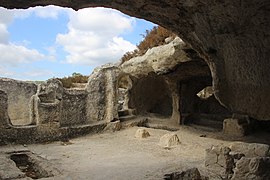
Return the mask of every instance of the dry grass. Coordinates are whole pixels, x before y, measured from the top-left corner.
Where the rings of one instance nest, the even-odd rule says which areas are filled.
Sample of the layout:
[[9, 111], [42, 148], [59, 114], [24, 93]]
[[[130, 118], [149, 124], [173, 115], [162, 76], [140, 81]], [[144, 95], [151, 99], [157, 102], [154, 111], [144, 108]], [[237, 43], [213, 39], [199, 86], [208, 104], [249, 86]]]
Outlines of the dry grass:
[[85, 76], [79, 73], [73, 73], [72, 76], [70, 76], [62, 78], [57, 78], [62, 82], [63, 86], [63, 87], [68, 88], [70, 88], [75, 87], [73, 83], [87, 83], [88, 79], [88, 76]]
[[165, 44], [165, 39], [168, 37], [176, 37], [176, 35], [172, 32], [160, 26], [156, 26], [151, 30], [146, 30], [145, 35], [143, 35], [144, 39], [137, 45], [137, 49], [136, 49], [133, 51], [125, 53], [121, 59], [121, 64], [129, 60], [134, 57], [142, 55], [149, 49], [151, 48]]

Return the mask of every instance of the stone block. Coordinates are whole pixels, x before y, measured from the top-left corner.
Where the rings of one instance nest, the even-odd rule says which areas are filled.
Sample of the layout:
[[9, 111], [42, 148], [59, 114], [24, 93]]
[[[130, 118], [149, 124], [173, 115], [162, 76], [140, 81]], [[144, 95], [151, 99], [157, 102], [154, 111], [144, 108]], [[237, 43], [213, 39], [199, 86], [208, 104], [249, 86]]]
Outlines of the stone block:
[[215, 172], [219, 174], [224, 178], [228, 178], [233, 172], [234, 164], [234, 160], [232, 155], [230, 155], [231, 149], [225, 146], [212, 146], [211, 148], [207, 149], [206, 148], [205, 161], [205, 166]]
[[164, 135], [160, 138], [159, 144], [160, 146], [165, 147], [171, 147], [176, 146], [180, 144], [180, 141], [177, 135], [178, 134], [173, 133], [169, 133]]
[[241, 137], [246, 135], [248, 132], [248, 123], [249, 123], [247, 119], [242, 119], [228, 118], [223, 121], [223, 133], [232, 136]]
[[104, 128], [104, 132], [105, 131], [113, 132], [118, 131], [122, 128], [121, 122], [119, 121], [114, 121], [116, 122], [111, 122], [107, 124], [108, 125]]
[[135, 134], [135, 137], [138, 138], [146, 138], [150, 136], [150, 133], [145, 129], [138, 129]]

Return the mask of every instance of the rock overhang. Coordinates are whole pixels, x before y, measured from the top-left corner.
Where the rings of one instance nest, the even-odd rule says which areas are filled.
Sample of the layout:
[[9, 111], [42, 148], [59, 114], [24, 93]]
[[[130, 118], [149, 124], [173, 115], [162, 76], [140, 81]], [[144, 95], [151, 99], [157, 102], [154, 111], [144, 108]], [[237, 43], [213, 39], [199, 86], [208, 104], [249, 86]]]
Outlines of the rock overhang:
[[261, 120], [270, 120], [270, 114], [269, 110], [270, 104], [270, 97], [268, 93], [270, 89], [269, 56], [270, 38], [269, 34], [270, 30], [270, 4], [268, 0], [238, 2], [233, 0], [227, 1], [216, 1], [206, 2], [198, 0], [186, 1], [167, 1], [163, 0], [153, 1], [130, 1], [117, 0], [111, 1], [104, 0], [98, 1], [94, 0], [90, 1], [81, 0], [75, 1], [50, 0], [46, 1], [24, 1], [18, 0], [12, 1], [4, 0], [0, 2], [0, 6], [8, 8], [25, 8], [37, 6], [54, 5], [72, 8], [76, 10], [88, 7], [107, 7], [117, 9], [129, 15], [145, 19], [161, 25], [166, 28], [171, 30], [180, 36], [184, 41], [192, 46], [209, 65], [213, 79], [213, 84], [215, 91], [215, 95], [220, 102], [234, 112], [251, 116]]

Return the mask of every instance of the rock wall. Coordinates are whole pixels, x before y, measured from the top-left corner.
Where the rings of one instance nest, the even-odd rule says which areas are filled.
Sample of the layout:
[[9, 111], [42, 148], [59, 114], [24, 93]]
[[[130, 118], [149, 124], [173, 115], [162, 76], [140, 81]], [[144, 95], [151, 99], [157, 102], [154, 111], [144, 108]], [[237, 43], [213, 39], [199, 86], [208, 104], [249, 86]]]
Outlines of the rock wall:
[[10, 121], [9, 120], [7, 108], [8, 107], [7, 98], [8, 100], [7, 95], [5, 92], [1, 91], [0, 92], [0, 128], [4, 128], [9, 126], [10, 125]]
[[10, 0], [4, 0], [0, 2], [0, 6], [11, 8], [26, 8], [39, 5], [55, 5], [77, 9], [88, 7], [95, 7], [99, 6], [115, 8], [127, 14], [148, 20], [158, 24], [177, 33], [184, 41], [192, 46], [209, 65], [213, 79], [213, 83], [215, 94], [219, 101], [236, 113], [247, 114], [258, 119], [265, 120], [270, 120], [270, 114], [269, 110], [270, 104], [270, 98], [269, 94], [270, 86], [270, 75], [269, 70], [270, 66], [269, 59], [270, 53], [269, 49], [270, 45], [270, 2], [266, 0], [237, 1], [233, 0], [224, 1], [214, 0], [209, 1], [197, 0], [182, 1], [176, 0], [169, 1], [161, 0], [152, 0], [148, 1], [144, 0], [139, 1], [125, 0], [117, 0], [109, 1], [105, 0], [95, 1], [69, 1], [55, 0], [41, 1], [35, 0], [33, 1], [27, 0], [22, 3], [20, 0], [8, 1]]
[[[12, 106], [14, 104], [9, 104], [9, 98], [6, 92], [0, 90], [0, 145], [12, 142], [17, 143], [30, 143], [65, 139], [70, 137], [74, 137], [85, 134], [100, 132], [107, 126], [105, 120], [112, 121], [113, 119], [106, 117], [113, 117], [118, 112], [113, 108], [117, 108], [117, 106], [108, 106], [116, 97], [114, 94], [110, 97], [105, 96], [116, 89], [116, 82], [110, 81], [115, 87], [107, 87], [107, 92], [95, 92], [100, 97], [105, 97], [105, 101], [104, 106], [99, 107], [100, 104], [96, 103], [99, 106], [94, 106], [93, 109], [97, 110], [101, 109], [100, 113], [103, 117], [97, 121], [97, 119], [92, 119], [93, 115], [88, 117], [87, 110], [88, 106], [89, 108], [88, 93], [85, 89], [64, 89], [62, 83], [57, 79], [50, 79], [29, 90], [36, 92], [25, 102], [25, 107], [24, 111], [29, 113], [27, 118], [29, 124], [24, 124], [20, 126], [16, 126], [10, 123], [8, 113], [8, 106]], [[13, 91], [17, 92], [16, 96], [26, 96], [20, 87], [26, 87], [30, 88], [27, 83], [20, 82], [15, 80], [5, 79], [5, 84], [7, 89], [14, 88], [11, 95], [15, 96]], [[111, 76], [110, 80], [115, 79], [115, 77]], [[93, 102], [98, 98], [90, 100]], [[115, 74], [110, 73], [107, 76]], [[111, 102], [107, 102], [109, 98]], [[108, 71], [104, 70], [104, 72], [110, 72]]]
[[63, 94], [61, 115], [60, 122], [61, 126], [68, 126], [75, 125], [86, 124], [88, 119], [86, 110], [87, 108], [87, 103], [86, 105], [87, 99], [87, 94], [85, 90], [77, 91], [79, 90], [65, 90], [64, 94]]
[[0, 90], [6, 92], [8, 100], [8, 114], [11, 121], [14, 125], [26, 124], [30, 124], [30, 116], [29, 105], [31, 97], [37, 92], [37, 85], [33, 83], [31, 83], [20, 81], [13, 80], [11, 79], [1, 78], [0, 81]]
[[87, 99], [87, 116], [90, 121], [98, 121], [105, 120], [106, 122], [110, 122], [118, 118], [118, 86], [119, 68], [114, 65], [108, 64], [101, 67], [95, 69], [93, 73], [90, 75], [86, 90], [88, 94]]

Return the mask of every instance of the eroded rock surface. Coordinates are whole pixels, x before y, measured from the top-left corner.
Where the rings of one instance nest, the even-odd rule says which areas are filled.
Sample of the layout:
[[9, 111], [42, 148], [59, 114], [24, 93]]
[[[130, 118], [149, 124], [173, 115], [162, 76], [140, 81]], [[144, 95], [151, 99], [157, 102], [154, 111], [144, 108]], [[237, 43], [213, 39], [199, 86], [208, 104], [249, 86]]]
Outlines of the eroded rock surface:
[[117, 90], [118, 82], [117, 84], [119, 73], [119, 69], [116, 65], [108, 64], [101, 67], [96, 68], [92, 74], [90, 75], [87, 86], [86, 85], [86, 90], [88, 94], [87, 99], [87, 115], [92, 121], [96, 121], [105, 120], [108, 122], [110, 122], [116, 119], [118, 119], [118, 103], [117, 94], [118, 88]]
[[0, 90], [0, 127], [3, 128], [8, 127], [8, 125], [10, 125], [8, 114], [7, 107], [8, 109], [7, 95], [6, 93]]
[[0, 90], [4, 91], [7, 95], [8, 105], [8, 113], [9, 117], [11, 120], [12, 124], [17, 125], [19, 125], [24, 124], [22, 125], [30, 124], [30, 118], [29, 103], [31, 98], [37, 91], [37, 85], [33, 83], [29, 83], [24, 81], [19, 81], [11, 79], [5, 78], [0, 78]]
[[226, 146], [213, 146], [206, 150], [205, 161], [205, 166], [211, 171], [215, 173], [220, 175], [222, 178], [235, 180], [237, 179], [241, 180], [248, 179], [254, 179], [258, 180], [269, 179], [270, 175], [269, 169], [270, 165], [269, 149], [269, 145], [264, 144], [252, 143], [246, 143], [239, 142], [231, 144], [230, 148]]
[[128, 61], [124, 62], [120, 67], [121, 67], [122, 71], [133, 76], [137, 77], [141, 77], [146, 76], [151, 73], [160, 74], [164, 74], [175, 69], [175, 67], [181, 63], [183, 63], [191, 60], [187, 55], [187, 53], [183, 50], [187, 45], [178, 37], [176, 37], [173, 41], [168, 44], [161, 46], [155, 47], [153, 48], [148, 50], [144, 55], [136, 57], [133, 58]]
[[244, 156], [248, 158], [259, 157], [270, 157], [270, 146], [266, 144], [253, 143], [235, 142], [230, 145], [230, 149], [235, 152], [242, 153], [246, 155]]
[[234, 174], [232, 178], [232, 180], [263, 180], [270, 179], [270, 170], [269, 172], [270, 166], [270, 158], [268, 157], [260, 157], [248, 158], [242, 157], [236, 164], [236, 166]]

